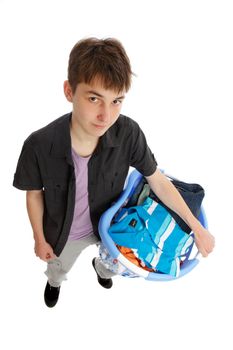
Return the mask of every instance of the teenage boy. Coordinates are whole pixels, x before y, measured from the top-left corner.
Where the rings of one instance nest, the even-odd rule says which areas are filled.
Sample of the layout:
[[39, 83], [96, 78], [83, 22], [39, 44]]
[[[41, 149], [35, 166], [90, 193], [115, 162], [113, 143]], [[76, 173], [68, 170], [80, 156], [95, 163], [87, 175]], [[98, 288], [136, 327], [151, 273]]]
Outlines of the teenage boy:
[[[62, 281], [66, 279], [66, 275], [84, 248], [99, 242], [98, 223], [100, 216], [121, 193], [130, 166], [135, 167], [145, 176], [151, 188], [164, 204], [173, 210], [187, 223], [194, 233], [196, 246], [205, 257], [214, 249], [214, 238], [193, 215], [175, 188], [157, 168], [157, 163], [147, 144], [145, 136], [136, 122], [120, 113], [123, 101], [130, 87], [132, 74], [130, 62], [124, 49], [119, 41], [111, 38], [105, 39], [88, 38], [80, 41], [75, 45], [70, 54], [68, 69], [68, 80], [64, 82], [64, 92], [68, 101], [72, 103], [72, 112], [57, 119], [45, 127], [31, 134], [24, 143], [19, 159], [14, 179], [13, 185], [19, 189], [27, 191], [27, 209], [35, 240], [35, 255], [47, 263], [46, 274], [48, 278], [44, 294], [45, 304], [52, 308], [57, 302]], [[111, 288], [113, 273], [106, 269], [100, 258], [96, 258], [91, 262], [97, 274], [98, 282], [105, 288]]]

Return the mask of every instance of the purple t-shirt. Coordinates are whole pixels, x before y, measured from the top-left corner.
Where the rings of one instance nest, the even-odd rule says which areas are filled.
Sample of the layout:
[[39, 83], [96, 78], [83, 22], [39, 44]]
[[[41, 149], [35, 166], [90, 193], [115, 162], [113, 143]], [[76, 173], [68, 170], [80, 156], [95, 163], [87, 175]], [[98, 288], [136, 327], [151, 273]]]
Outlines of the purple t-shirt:
[[91, 235], [93, 233], [93, 229], [91, 221], [90, 214], [88, 198], [88, 162], [91, 156], [87, 157], [80, 157], [72, 148], [72, 156], [75, 168], [76, 185], [76, 189], [75, 206], [73, 219], [69, 235], [69, 240], [77, 240], [84, 237]]

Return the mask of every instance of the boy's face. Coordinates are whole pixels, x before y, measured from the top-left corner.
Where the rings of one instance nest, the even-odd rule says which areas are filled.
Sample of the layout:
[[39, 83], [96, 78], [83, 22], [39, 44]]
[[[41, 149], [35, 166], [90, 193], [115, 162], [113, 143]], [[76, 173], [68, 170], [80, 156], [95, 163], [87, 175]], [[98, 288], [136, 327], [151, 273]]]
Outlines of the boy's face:
[[101, 136], [115, 123], [119, 116], [121, 109], [123, 100], [125, 96], [124, 92], [119, 94], [115, 91], [111, 90], [106, 90], [101, 84], [99, 80], [94, 80], [92, 84], [79, 83], [74, 94], [72, 92], [69, 82], [65, 80], [64, 86], [64, 90], [67, 100], [73, 104], [72, 121], [76, 128], [80, 130], [82, 134], [96, 138]]

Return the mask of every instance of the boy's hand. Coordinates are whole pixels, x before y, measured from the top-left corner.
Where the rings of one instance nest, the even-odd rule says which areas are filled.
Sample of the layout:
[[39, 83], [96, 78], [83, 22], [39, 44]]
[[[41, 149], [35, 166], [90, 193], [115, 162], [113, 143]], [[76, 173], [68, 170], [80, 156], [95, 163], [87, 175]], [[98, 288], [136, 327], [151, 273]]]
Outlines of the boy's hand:
[[37, 242], [36, 240], [35, 245], [35, 252], [36, 256], [40, 258], [42, 260], [46, 262], [47, 262], [52, 259], [56, 258], [56, 256], [53, 252], [53, 250], [52, 248], [46, 241], [42, 242]]
[[209, 253], [210, 253], [213, 251], [215, 244], [215, 239], [213, 235], [211, 235], [209, 231], [203, 227], [196, 232], [194, 232], [194, 235], [195, 243], [199, 251], [202, 255], [203, 257], [207, 257]]

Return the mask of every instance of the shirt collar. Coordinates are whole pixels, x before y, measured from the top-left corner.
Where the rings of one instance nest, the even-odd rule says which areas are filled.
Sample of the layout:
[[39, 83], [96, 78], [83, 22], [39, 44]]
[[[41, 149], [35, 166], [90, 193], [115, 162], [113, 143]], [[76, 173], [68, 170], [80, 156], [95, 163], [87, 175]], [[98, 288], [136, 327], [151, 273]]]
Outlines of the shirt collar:
[[[57, 122], [54, 129], [54, 135], [52, 143], [51, 151], [50, 152], [51, 156], [58, 158], [63, 157], [69, 157], [71, 160], [71, 143], [70, 128], [70, 124], [72, 113], [69, 113], [60, 118]], [[120, 141], [118, 135], [118, 125], [117, 120], [106, 132], [102, 137], [101, 135], [96, 151], [98, 152], [105, 148], [112, 148], [120, 146]]]
[[102, 137], [100, 137], [99, 143], [101, 148], [114, 148], [119, 146], [120, 145], [120, 141], [118, 135], [118, 126], [116, 121], [106, 132]]

